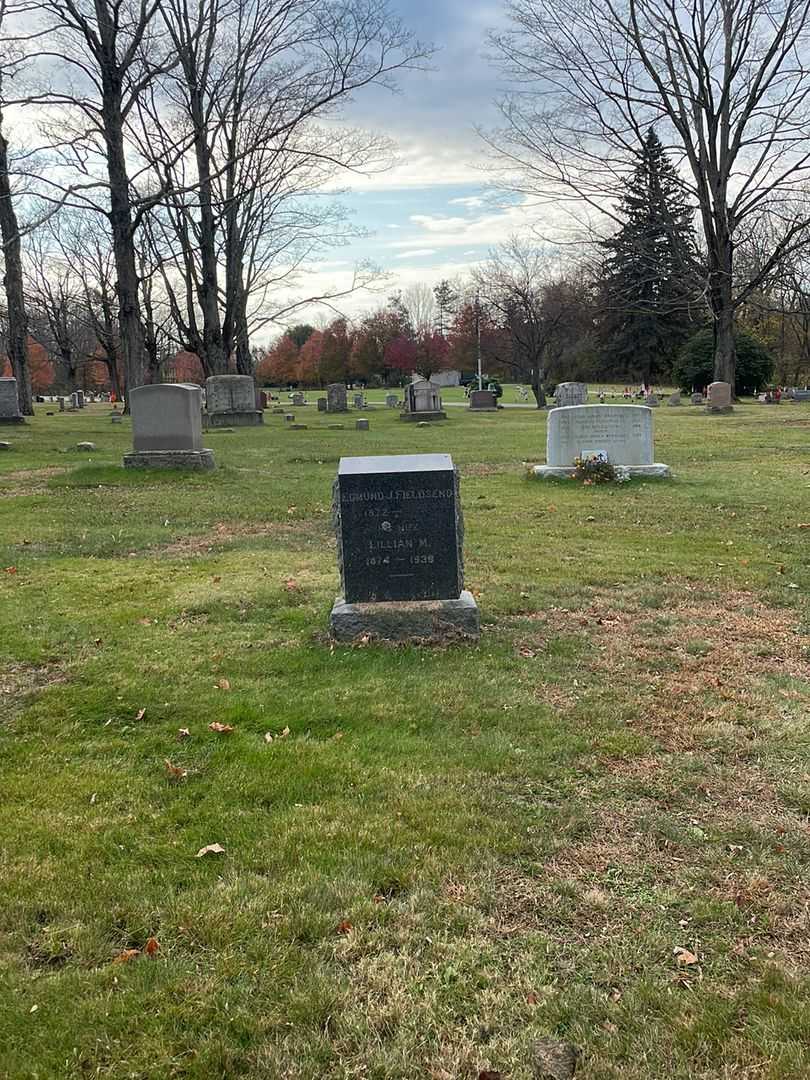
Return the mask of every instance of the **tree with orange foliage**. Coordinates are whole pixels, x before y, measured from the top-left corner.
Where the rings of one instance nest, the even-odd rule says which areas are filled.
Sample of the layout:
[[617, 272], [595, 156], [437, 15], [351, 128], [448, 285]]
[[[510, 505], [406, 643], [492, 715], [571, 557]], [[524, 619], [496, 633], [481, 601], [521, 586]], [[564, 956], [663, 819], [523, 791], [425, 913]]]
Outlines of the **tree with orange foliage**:
[[278, 385], [283, 386], [298, 381], [297, 369], [299, 361], [299, 350], [295, 343], [286, 333], [267, 351], [255, 369], [255, 376], [257, 384]]

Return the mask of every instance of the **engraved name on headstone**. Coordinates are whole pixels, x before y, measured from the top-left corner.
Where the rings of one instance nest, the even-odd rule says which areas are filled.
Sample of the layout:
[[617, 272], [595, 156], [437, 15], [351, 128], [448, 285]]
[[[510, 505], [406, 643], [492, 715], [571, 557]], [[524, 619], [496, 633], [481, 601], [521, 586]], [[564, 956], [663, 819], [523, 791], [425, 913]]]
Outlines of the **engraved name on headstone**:
[[335, 510], [345, 600], [349, 603], [389, 601], [457, 599], [463, 587], [461, 548], [462, 533], [457, 477], [450, 455], [441, 454], [341, 458], [335, 490]]

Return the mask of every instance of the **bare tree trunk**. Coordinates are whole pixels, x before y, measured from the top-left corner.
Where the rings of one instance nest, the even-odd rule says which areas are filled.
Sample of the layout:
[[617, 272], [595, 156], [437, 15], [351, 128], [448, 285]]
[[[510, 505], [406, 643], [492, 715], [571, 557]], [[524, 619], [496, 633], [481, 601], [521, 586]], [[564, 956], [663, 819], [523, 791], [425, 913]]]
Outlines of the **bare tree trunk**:
[[104, 116], [110, 198], [110, 220], [117, 279], [117, 295], [119, 307], [119, 326], [124, 364], [124, 380], [127, 392], [145, 383], [145, 351], [144, 332], [141, 320], [138, 287], [138, 279], [133, 238], [134, 232], [128, 178], [125, 157], [120, 95], [116, 90], [105, 86]]
[[20, 412], [24, 415], [33, 415], [31, 377], [27, 349], [27, 323], [24, 299], [20, 236], [12, 198], [8, 167], [8, 145], [2, 130], [2, 112], [0, 112], [0, 235], [2, 239], [5, 263], [4, 282], [7, 305], [8, 333], [8, 353], [13, 373], [16, 379]]
[[714, 380], [727, 382], [731, 385], [733, 394], [735, 385], [736, 355], [734, 327], [734, 317], [735, 305], [732, 292], [732, 272], [733, 246], [728, 232], [725, 228], [710, 252], [710, 299], [714, 323], [715, 346], [714, 361]]
[[543, 382], [543, 371], [539, 367], [532, 369], [532, 388], [536, 401], [537, 409], [545, 408], [547, 403]]
[[189, 90], [191, 101], [191, 116], [195, 132], [195, 151], [198, 174], [200, 213], [200, 227], [199, 242], [201, 274], [198, 289], [198, 299], [203, 320], [203, 346], [206, 358], [206, 366], [212, 375], [227, 373], [228, 363], [223, 342], [222, 326], [219, 309], [218, 269], [216, 253], [216, 226], [213, 208], [210, 152], [206, 140], [206, 125], [202, 102], [197, 88], [191, 85], [194, 74], [190, 73]]

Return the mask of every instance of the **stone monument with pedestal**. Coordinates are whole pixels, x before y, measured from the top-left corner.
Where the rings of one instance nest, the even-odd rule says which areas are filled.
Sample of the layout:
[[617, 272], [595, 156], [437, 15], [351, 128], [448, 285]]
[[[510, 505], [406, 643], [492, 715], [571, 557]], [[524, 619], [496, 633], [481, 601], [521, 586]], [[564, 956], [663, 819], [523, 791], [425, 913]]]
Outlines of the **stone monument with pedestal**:
[[409, 384], [405, 390], [405, 396], [404, 411], [400, 413], [400, 419], [413, 422], [447, 419], [446, 414], [442, 409], [442, 405], [439, 387], [427, 380], [419, 379]]
[[586, 384], [579, 382], [563, 382], [556, 385], [554, 395], [556, 406], [561, 407], [578, 405], [582, 405], [587, 402], [588, 394], [588, 389]]
[[731, 403], [732, 397], [732, 390], [731, 386], [728, 382], [720, 381], [715, 381], [708, 386], [707, 390], [706, 409], [707, 413], [718, 415], [719, 414], [727, 414], [733, 412], [733, 407]]
[[345, 384], [337, 383], [327, 385], [327, 404], [326, 409], [327, 413], [344, 413], [348, 411], [347, 398], [347, 390]]
[[206, 379], [206, 413], [208, 427], [252, 426], [263, 424], [263, 411], [257, 408], [255, 384], [252, 376], [242, 375], [215, 375]]
[[478, 638], [480, 632], [478, 606], [463, 584], [463, 525], [457, 473], [449, 454], [417, 454], [407, 455], [341, 458], [334, 487], [333, 518], [337, 538], [342, 594], [334, 603], [330, 623], [332, 634], [343, 641], [366, 636], [395, 640], [452, 637]]
[[0, 382], [0, 424], [7, 425], [25, 423], [24, 416], [20, 413], [16, 377], [1, 377]]
[[155, 384], [134, 388], [129, 395], [133, 435], [133, 451], [124, 457], [124, 468], [180, 468], [202, 470], [215, 468], [213, 452], [202, 445], [201, 390], [196, 384]]
[[497, 411], [497, 399], [495, 393], [490, 390], [472, 390], [469, 396], [469, 409], [472, 411]]
[[671, 472], [667, 465], [654, 462], [652, 412], [647, 406], [623, 405], [590, 405], [572, 406], [552, 409], [548, 415], [546, 464], [534, 467], [534, 473], [541, 478], [570, 476], [577, 458], [603, 456], [612, 464], [632, 476], [655, 477], [669, 477]]

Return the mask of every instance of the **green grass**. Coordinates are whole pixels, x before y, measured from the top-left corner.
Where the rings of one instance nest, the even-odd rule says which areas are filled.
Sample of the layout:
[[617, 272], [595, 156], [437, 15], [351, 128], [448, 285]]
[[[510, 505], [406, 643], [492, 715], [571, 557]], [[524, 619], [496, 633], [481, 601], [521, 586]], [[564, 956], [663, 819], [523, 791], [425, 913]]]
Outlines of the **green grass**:
[[[688, 407], [656, 411], [656, 459], [672, 465], [675, 480], [596, 488], [528, 479], [521, 462], [544, 460], [545, 414], [526, 409], [476, 416], [453, 407], [445, 424], [416, 429], [383, 407], [370, 409], [371, 431], [333, 430], [313, 406], [298, 411], [308, 430], [290, 431], [268, 412], [264, 428], [208, 434], [219, 468], [207, 476], [123, 472], [130, 422], [111, 426], [105, 407], [36, 418], [23, 429], [3, 429], [14, 449], [0, 455], [0, 1073], [2, 1078], [281, 1078], [474, 1080], [484, 1069], [530, 1080], [538, 1039], [558, 1040], [580, 1048], [579, 1079], [800, 1078], [810, 1075], [810, 947], [808, 546], [810, 514], [810, 406], [785, 404], [774, 410], [746, 404], [720, 419]], [[439, 647], [333, 646], [325, 632], [338, 583], [330, 517], [331, 484], [340, 455], [449, 450], [462, 472], [467, 581], [482, 609], [480, 645]], [[158, 955], [113, 962], [155, 937]], [[179, 783], [168, 778], [165, 759], [188, 772]], [[677, 948], [690, 950], [698, 963], [678, 963]], [[212, 721], [234, 726], [231, 735], [210, 732]], [[73, 449], [83, 439], [97, 443], [91, 455]], [[212, 842], [226, 854], [196, 858]]]

